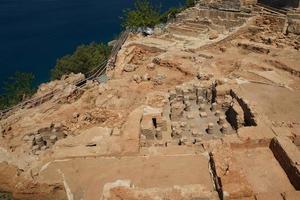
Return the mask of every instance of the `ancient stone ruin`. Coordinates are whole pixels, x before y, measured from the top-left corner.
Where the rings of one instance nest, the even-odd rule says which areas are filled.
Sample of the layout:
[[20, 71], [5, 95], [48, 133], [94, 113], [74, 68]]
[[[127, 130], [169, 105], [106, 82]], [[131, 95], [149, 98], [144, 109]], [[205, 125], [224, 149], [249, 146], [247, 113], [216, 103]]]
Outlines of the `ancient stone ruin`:
[[130, 33], [123, 45], [110, 62], [106, 72], [106, 80], [88, 79], [81, 74], [70, 74], [60, 80], [41, 85], [34, 100], [26, 102], [20, 107], [1, 114], [0, 127], [0, 189], [4, 196], [11, 196], [15, 199], [50, 199], [87, 200], [91, 199], [114, 200], [164, 199], [197, 200], [300, 200], [300, 194], [300, 53], [300, 17], [298, 0], [283, 1], [253, 0], [201, 0], [193, 7], [183, 11], [164, 26], [155, 27], [153, 35]]

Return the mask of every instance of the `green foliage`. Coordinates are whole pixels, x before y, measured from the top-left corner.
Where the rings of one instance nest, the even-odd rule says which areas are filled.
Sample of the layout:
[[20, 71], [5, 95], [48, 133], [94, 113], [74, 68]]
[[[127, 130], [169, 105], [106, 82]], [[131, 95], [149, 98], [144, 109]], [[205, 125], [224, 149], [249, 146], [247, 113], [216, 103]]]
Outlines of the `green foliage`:
[[123, 23], [122, 21], [122, 26], [125, 28], [129, 28], [136, 29], [140, 27], [153, 27], [158, 24], [161, 23], [166, 23], [168, 20], [176, 17], [176, 14], [180, 13], [184, 9], [190, 7], [195, 6], [196, 0], [186, 0], [186, 2], [184, 6], [170, 8], [169, 10], [163, 13], [160, 12], [160, 9], [152, 5], [149, 1], [150, 0], [135, 0], [134, 9], [128, 9], [124, 11], [124, 16], [122, 17]]
[[183, 10], [183, 8], [181, 7], [171, 7], [171, 8], [162, 14], [161, 13], [160, 22], [165, 23], [170, 19], [173, 19], [177, 17], [175, 16]]
[[191, 7], [195, 6], [196, 2], [196, 0], [186, 0], [186, 5], [187, 9], [189, 7]]
[[122, 25], [124, 28], [128, 28], [149, 27], [153, 27], [157, 24], [160, 23], [160, 18], [161, 18], [160, 14], [159, 9], [155, 7], [147, 0], [135, 0], [134, 9], [128, 9], [124, 11], [124, 13]]
[[100, 43], [92, 43], [88, 45], [82, 45], [78, 47], [77, 48], [73, 54], [64, 56], [62, 58], [58, 59], [55, 66], [51, 71], [51, 78], [52, 80], [56, 79], [60, 79], [62, 75], [68, 74], [72, 72], [75, 73], [81, 73], [86, 74], [90, 71], [97, 67], [102, 62], [107, 59], [110, 53], [110, 49], [107, 45]]
[[0, 109], [4, 109], [6, 108], [17, 104], [23, 100], [29, 97], [33, 94], [35, 90], [33, 84], [34, 78], [35, 78], [33, 74], [32, 73], [16, 72], [13, 76], [8, 78], [8, 80], [3, 83], [3, 94], [0, 95]]

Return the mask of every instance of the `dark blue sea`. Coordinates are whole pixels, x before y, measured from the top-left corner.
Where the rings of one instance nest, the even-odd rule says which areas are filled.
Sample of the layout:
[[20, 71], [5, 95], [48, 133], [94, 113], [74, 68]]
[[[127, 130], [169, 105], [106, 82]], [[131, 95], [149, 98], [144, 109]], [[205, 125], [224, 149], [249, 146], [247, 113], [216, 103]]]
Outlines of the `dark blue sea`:
[[[34, 0], [0, 0], [0, 85], [3, 80], [17, 71], [31, 72], [35, 74], [37, 83], [43, 82], [49, 80], [50, 70], [55, 64], [57, 58], [74, 51], [76, 47], [81, 44], [87, 44], [93, 41], [98, 42], [108, 42], [120, 33], [120, 18], [122, 15], [122, 9], [133, 7], [133, 0]], [[164, 10], [172, 6], [183, 4], [184, 0], [151, 0], [156, 5], [160, 5], [162, 10]]]

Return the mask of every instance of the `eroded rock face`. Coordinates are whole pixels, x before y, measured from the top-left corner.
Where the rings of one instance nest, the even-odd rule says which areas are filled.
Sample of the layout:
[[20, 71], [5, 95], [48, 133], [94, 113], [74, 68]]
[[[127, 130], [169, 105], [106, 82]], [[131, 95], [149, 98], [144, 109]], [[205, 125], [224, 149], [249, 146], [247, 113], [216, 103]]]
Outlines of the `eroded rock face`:
[[[86, 79], [85, 78], [84, 74], [79, 73], [79, 74], [70, 73], [72, 74], [62, 76], [61, 80], [52, 81], [52, 82], [45, 84], [41, 84], [39, 87], [35, 96], [39, 97], [53, 91], [60, 89], [64, 89], [66, 86], [70, 88], [70, 85], [76, 84], [78, 82], [84, 79]], [[71, 90], [69, 89], [68, 89], [66, 90]]]

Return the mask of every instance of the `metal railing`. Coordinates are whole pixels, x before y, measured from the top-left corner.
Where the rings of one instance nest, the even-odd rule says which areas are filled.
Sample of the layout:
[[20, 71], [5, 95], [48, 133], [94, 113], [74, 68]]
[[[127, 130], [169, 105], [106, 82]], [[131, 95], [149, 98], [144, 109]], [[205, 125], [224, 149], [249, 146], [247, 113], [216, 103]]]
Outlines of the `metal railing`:
[[[94, 80], [98, 77], [102, 75], [107, 72], [106, 71], [108, 66], [108, 64], [112, 64], [107, 62], [111, 61], [113, 62], [113, 66], [116, 59], [116, 57], [119, 51], [126, 40], [130, 32], [129, 30], [124, 30], [126, 31], [122, 32], [120, 36], [112, 49], [111, 53], [108, 60], [103, 60], [99, 65], [89, 72], [87, 74], [87, 78], [78, 81], [74, 83], [71, 83], [74, 85], [78, 88], [83, 88], [89, 80]], [[61, 89], [52, 91], [40, 97], [35, 97], [24, 101], [16, 105], [6, 109], [2, 110], [0, 110], [0, 119], [8, 115], [14, 111], [15, 110], [21, 108], [23, 108], [28, 105], [35, 106], [39, 105], [49, 100], [54, 96], [58, 94], [64, 90], [65, 88]]]

